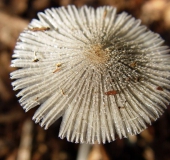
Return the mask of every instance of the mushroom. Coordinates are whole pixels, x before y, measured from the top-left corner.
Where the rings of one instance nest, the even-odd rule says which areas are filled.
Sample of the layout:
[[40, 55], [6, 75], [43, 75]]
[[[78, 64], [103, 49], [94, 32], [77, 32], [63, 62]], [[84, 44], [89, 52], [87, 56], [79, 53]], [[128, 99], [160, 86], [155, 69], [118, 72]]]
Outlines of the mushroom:
[[43, 12], [38, 13], [38, 19], [33, 19], [29, 25], [19, 36], [20, 41], [16, 45], [11, 66], [19, 69], [11, 73], [12, 84], [14, 90], [20, 90], [16, 97], [21, 97], [19, 101], [25, 112], [37, 106], [39, 107], [32, 118], [47, 130], [58, 118], [62, 117], [62, 123], [60, 128], [59, 137], [63, 138], [66, 137], [68, 141], [79, 143], [104, 143], [114, 141], [117, 136], [120, 138], [138, 134], [142, 131], [147, 128], [147, 124], [150, 124], [162, 115], [170, 100], [170, 80], [170, 62], [169, 49], [159, 35], [148, 30], [141, 22], [125, 12], [118, 14], [116, 12], [116, 8], [109, 6], [95, 8], [84, 6], [80, 8], [71, 5], [66, 7], [47, 9]]

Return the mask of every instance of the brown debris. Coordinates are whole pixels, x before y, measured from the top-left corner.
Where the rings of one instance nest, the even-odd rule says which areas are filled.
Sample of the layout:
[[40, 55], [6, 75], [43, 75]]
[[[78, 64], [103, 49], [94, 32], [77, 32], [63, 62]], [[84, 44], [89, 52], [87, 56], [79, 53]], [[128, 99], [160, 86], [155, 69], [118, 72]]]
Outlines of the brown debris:
[[36, 97], [35, 100], [36, 101], [40, 98], [38, 97]]
[[33, 62], [38, 62], [39, 60], [37, 57], [35, 50], [34, 52], [34, 56], [35, 56], [33, 60]]
[[62, 95], [66, 95], [65, 94], [62, 88], [60, 88]]
[[51, 29], [48, 27], [32, 27], [34, 28], [29, 28], [27, 29], [34, 32], [39, 31], [47, 31]]
[[160, 86], [159, 85], [156, 89], [160, 91], [163, 91], [163, 88]]
[[55, 73], [61, 70], [59, 69], [61, 68], [57, 68], [52, 72]]
[[117, 107], [120, 109], [124, 109], [125, 107], [124, 106], [120, 107], [121, 106]]
[[115, 90], [110, 90], [112, 91], [105, 92], [105, 95], [115, 95], [119, 92]]
[[60, 69], [61, 68], [57, 68], [52, 72], [54, 73], [58, 72]]
[[141, 77], [135, 77], [135, 82], [139, 82], [141, 79]]
[[130, 64], [130, 68], [131, 67], [133, 68], [137, 66], [137, 62], [133, 62]]
[[33, 62], [38, 62], [40, 60], [38, 59], [34, 59]]
[[56, 69], [52, 72], [55, 73], [57, 72], [60, 71], [62, 64], [63, 63], [57, 63], [56, 65]]
[[59, 63], [55, 65], [58, 67], [61, 67], [62, 65], [63, 64]]

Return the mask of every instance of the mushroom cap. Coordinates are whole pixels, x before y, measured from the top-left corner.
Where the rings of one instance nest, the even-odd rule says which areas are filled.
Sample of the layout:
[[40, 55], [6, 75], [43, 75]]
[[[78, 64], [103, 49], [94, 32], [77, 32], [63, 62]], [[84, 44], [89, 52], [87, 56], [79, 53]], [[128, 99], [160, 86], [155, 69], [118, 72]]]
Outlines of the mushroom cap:
[[43, 12], [38, 13], [38, 19], [33, 19], [27, 28], [20, 35], [15, 47], [11, 66], [19, 68], [11, 74], [11, 78], [16, 80], [12, 82], [13, 90], [20, 90], [16, 97], [21, 97], [19, 102], [23, 108], [27, 111], [37, 106], [39, 106], [33, 117], [34, 121], [46, 129], [55, 122], [58, 118], [62, 117], [62, 123], [60, 128], [59, 137], [63, 138], [66, 137], [69, 141], [79, 143], [102, 143], [114, 141], [118, 137], [120, 138], [138, 134], [159, 117], [164, 111], [170, 100], [170, 95], [169, 91], [170, 87], [170, 63], [169, 48], [163, 44], [163, 41], [159, 35], [148, 30], [145, 26], [141, 25], [141, 21], [136, 19], [124, 12], [119, 14], [116, 13], [116, 8], [108, 6], [94, 8], [85, 6], [78, 8], [71, 6], [48, 9]]

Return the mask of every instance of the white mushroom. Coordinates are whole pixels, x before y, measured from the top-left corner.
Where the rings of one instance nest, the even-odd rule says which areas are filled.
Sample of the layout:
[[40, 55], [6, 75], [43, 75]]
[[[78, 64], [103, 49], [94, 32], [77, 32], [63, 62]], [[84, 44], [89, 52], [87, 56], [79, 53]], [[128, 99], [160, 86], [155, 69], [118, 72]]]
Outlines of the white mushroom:
[[67, 8], [63, 7], [58, 8], [46, 9], [44, 13], [38, 13], [39, 20], [33, 19], [28, 28], [21, 33], [13, 54], [12, 67], [18, 67], [19, 69], [11, 73], [11, 78], [16, 80], [12, 83], [14, 90], [21, 90], [16, 96], [21, 97], [19, 101], [21, 105], [27, 111], [34, 107], [40, 106], [32, 119], [46, 129], [55, 122], [58, 118], [63, 117], [59, 135], [62, 138], [66, 137], [69, 141], [79, 143], [102, 143], [114, 141], [117, 134], [120, 138], [140, 133], [144, 129], [161, 115], [168, 104], [170, 100], [170, 95], [169, 91], [170, 87], [170, 63], [169, 48], [163, 44], [163, 41], [159, 35], [147, 30], [146, 26], [140, 25], [141, 21], [136, 19], [124, 12], [120, 14], [116, 14], [116, 8], [108, 6], [95, 8], [84, 6], [78, 9], [74, 6], [68, 6]]

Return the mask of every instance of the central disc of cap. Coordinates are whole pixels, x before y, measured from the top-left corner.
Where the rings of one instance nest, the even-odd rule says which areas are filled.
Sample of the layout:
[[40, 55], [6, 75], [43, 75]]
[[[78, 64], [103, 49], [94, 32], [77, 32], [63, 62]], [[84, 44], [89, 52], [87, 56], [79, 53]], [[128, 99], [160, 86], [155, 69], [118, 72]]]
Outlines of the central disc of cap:
[[109, 49], [105, 48], [100, 44], [93, 44], [95, 45], [91, 45], [85, 52], [85, 54], [89, 61], [90, 60], [92, 63], [97, 64], [101, 64], [106, 63], [109, 58]]

